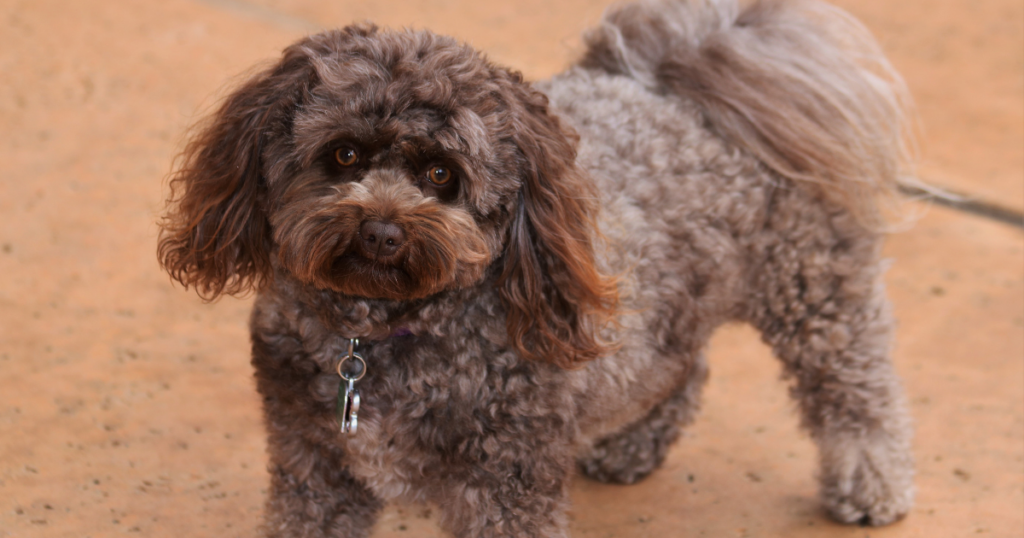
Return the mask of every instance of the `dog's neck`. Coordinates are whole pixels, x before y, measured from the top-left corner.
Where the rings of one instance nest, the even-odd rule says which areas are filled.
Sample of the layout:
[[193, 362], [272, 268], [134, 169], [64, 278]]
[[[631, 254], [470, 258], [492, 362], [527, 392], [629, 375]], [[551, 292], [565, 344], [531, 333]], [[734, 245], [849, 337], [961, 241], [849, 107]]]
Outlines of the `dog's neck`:
[[[480, 283], [470, 289], [447, 290], [429, 297], [407, 301], [350, 296], [330, 290], [319, 289], [299, 281], [294, 277], [279, 270], [268, 286], [267, 292], [292, 298], [299, 307], [314, 315], [329, 330], [345, 338], [354, 338], [366, 342], [374, 342], [396, 337], [430, 335], [440, 336], [449, 332], [453, 316], [458, 320], [462, 305], [470, 298], [480, 302], [481, 289], [495, 289], [492, 276], [487, 277]], [[440, 320], [434, 312], [447, 312], [446, 316]]]

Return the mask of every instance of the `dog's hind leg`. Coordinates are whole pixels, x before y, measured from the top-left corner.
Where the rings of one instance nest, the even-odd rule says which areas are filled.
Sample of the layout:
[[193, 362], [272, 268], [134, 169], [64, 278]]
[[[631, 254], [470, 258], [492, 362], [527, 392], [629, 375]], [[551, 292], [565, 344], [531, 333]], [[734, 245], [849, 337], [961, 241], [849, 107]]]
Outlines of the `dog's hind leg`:
[[791, 395], [799, 402], [803, 424], [819, 447], [821, 494], [826, 508], [838, 521], [875, 525], [891, 523], [907, 513], [913, 502], [913, 463], [910, 449], [911, 427], [900, 382], [889, 357], [892, 320], [881, 280], [882, 266], [878, 256], [879, 237], [858, 228], [847, 214], [824, 215], [817, 205], [790, 199], [769, 217], [768, 231], [755, 242], [759, 262], [751, 266], [749, 318], [784, 365], [786, 377], [792, 380]]
[[701, 355], [694, 363], [685, 382], [654, 408], [642, 419], [627, 426], [623, 430], [599, 440], [577, 459], [577, 466], [584, 475], [603, 483], [633, 484], [645, 478], [662, 464], [672, 443], [677, 439], [682, 428], [689, 424], [698, 410], [700, 393], [708, 374], [704, 360]]

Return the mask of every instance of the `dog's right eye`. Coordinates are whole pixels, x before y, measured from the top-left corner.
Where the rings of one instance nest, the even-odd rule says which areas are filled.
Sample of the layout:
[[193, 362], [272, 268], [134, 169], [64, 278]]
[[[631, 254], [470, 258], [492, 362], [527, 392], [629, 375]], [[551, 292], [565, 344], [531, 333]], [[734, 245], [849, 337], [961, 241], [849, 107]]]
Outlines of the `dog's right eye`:
[[447, 167], [435, 166], [430, 169], [427, 176], [429, 181], [434, 185], [438, 187], [442, 187], [448, 184], [452, 178], [452, 173]]
[[355, 150], [348, 148], [338, 148], [334, 154], [336, 162], [342, 166], [350, 166], [354, 164], [358, 161], [358, 155]]

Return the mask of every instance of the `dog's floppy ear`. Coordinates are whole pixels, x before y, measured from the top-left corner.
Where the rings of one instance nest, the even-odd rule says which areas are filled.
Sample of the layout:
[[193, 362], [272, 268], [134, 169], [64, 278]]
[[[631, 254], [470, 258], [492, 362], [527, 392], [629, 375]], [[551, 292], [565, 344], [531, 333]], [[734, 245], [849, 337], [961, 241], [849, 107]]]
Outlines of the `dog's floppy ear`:
[[511, 344], [524, 356], [569, 367], [597, 357], [610, 349], [598, 333], [615, 314], [618, 304], [617, 280], [601, 273], [595, 263], [594, 247], [598, 201], [596, 190], [589, 178], [577, 167], [575, 146], [579, 136], [563, 125], [549, 110], [546, 96], [524, 84], [517, 73], [509, 74], [512, 84], [513, 137], [522, 156], [522, 183], [506, 249], [499, 289], [507, 310], [507, 328]]
[[181, 165], [171, 179], [170, 209], [161, 222], [158, 257], [169, 274], [187, 287], [193, 286], [203, 298], [211, 300], [222, 294], [238, 294], [260, 287], [270, 273], [269, 248], [270, 227], [265, 210], [266, 183], [263, 173], [262, 153], [270, 137], [279, 136], [291, 128], [291, 116], [300, 99], [313, 83], [315, 72], [310, 63], [310, 44], [307, 40], [289, 47], [277, 64], [255, 75], [227, 98], [217, 111], [197, 130], [180, 157]]

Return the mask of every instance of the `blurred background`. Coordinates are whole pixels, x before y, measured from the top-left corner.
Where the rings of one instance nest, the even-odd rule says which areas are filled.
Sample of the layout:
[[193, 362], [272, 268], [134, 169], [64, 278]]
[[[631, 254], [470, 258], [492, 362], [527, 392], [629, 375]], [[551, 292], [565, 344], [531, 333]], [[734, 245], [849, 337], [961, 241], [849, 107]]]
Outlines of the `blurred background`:
[[[389, 27], [428, 28], [463, 39], [534, 80], [547, 77], [569, 65], [581, 50], [579, 34], [600, 19], [606, 0], [380, 0], [360, 2], [345, 0], [0, 0], [0, 537], [253, 536], [267, 485], [262, 426], [248, 359], [247, 317], [251, 299], [225, 299], [210, 305], [171, 283], [155, 262], [156, 223], [167, 193], [165, 180], [189, 126], [204, 115], [254, 65], [274, 59], [285, 46], [305, 34], [368, 19]], [[885, 529], [836, 526], [823, 515], [815, 498], [815, 451], [798, 424], [777, 364], [749, 328], [724, 327], [709, 350], [712, 373], [700, 418], [673, 450], [665, 467], [639, 486], [607, 486], [577, 478], [572, 488], [574, 537], [1010, 537], [1024, 534], [1024, 235], [1019, 214], [1024, 208], [1024, 3], [1016, 0], [841, 0], [878, 38], [916, 97], [920, 122], [922, 179], [1005, 209], [1011, 223], [943, 207], [914, 203], [923, 215], [911, 229], [890, 237], [885, 253], [894, 261], [886, 279], [900, 323], [894, 358], [907, 387], [917, 428], [918, 503], [908, 519]], [[429, 506], [390, 506], [380, 519], [373, 537], [441, 537]]]

